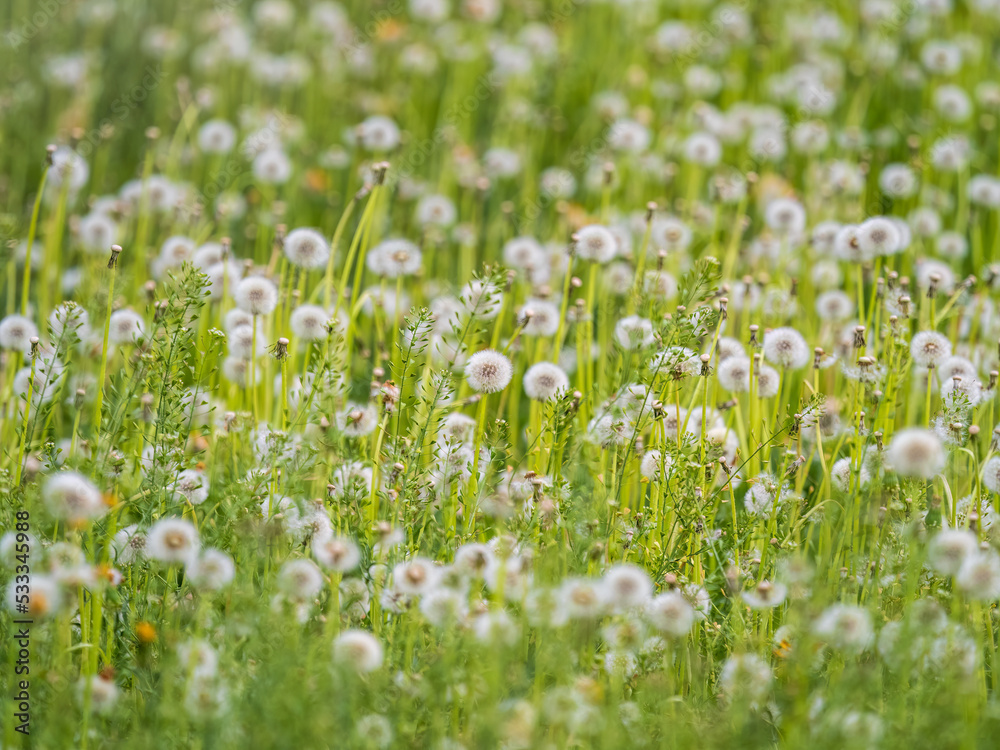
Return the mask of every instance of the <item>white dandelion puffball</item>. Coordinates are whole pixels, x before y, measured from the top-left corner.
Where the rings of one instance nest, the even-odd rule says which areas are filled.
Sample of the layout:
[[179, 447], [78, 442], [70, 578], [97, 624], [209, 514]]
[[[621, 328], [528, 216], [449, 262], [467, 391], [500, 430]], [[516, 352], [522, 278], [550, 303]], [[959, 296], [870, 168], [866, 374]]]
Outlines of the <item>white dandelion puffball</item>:
[[132, 309], [123, 309], [112, 312], [108, 332], [110, 342], [116, 344], [135, 344], [143, 337], [145, 327], [142, 317]]
[[110, 247], [118, 239], [119, 229], [115, 221], [106, 214], [94, 211], [81, 218], [77, 230], [77, 235], [84, 250], [89, 253], [98, 254], [106, 253]]
[[953, 576], [958, 573], [966, 559], [975, 554], [978, 550], [979, 544], [975, 534], [966, 529], [942, 529], [930, 541], [928, 545], [927, 558], [928, 565], [936, 572], [944, 576]]
[[869, 647], [875, 638], [870, 615], [867, 610], [855, 605], [839, 603], [827, 608], [814, 623], [813, 628], [815, 635], [835, 649], [849, 653], [859, 653]]
[[192, 523], [180, 518], [168, 517], [155, 522], [150, 528], [146, 538], [146, 553], [151, 559], [170, 564], [187, 564], [194, 561], [200, 545], [198, 531]]
[[982, 475], [982, 481], [984, 486], [989, 490], [994, 493], [1000, 494], [1000, 456], [993, 456], [983, 464]]
[[724, 389], [736, 393], [749, 391], [750, 384], [751, 362], [749, 358], [739, 355], [726, 358], [719, 364], [716, 374], [719, 384]]
[[254, 158], [252, 168], [254, 176], [262, 182], [269, 184], [283, 184], [290, 178], [292, 170], [292, 164], [289, 158], [280, 147], [272, 147], [262, 151]]
[[396, 590], [406, 595], [419, 596], [432, 590], [438, 583], [440, 571], [431, 560], [421, 557], [415, 557], [397, 564], [392, 571], [393, 584]]
[[385, 116], [375, 115], [367, 119], [357, 127], [358, 138], [366, 150], [377, 152], [383, 152], [392, 150], [399, 144], [401, 135], [399, 128], [393, 120]]
[[16, 314], [5, 316], [0, 323], [0, 348], [18, 351], [26, 354], [31, 346], [31, 339], [38, 337], [38, 328], [30, 319]]
[[453, 201], [445, 196], [439, 195], [425, 195], [419, 201], [416, 208], [416, 220], [422, 225], [430, 225], [440, 227], [448, 227], [454, 224], [457, 219], [457, 210]]
[[323, 540], [313, 542], [313, 552], [314, 556], [321, 566], [343, 573], [353, 570], [360, 563], [361, 557], [360, 551], [355, 543], [349, 539], [333, 536]]
[[601, 582], [604, 600], [613, 608], [619, 611], [636, 610], [649, 602], [653, 592], [653, 584], [645, 570], [631, 564], [618, 564], [608, 569]]
[[342, 411], [337, 414], [337, 425], [346, 437], [361, 437], [371, 434], [378, 425], [378, 411], [374, 404], [348, 403]]
[[799, 369], [806, 366], [811, 360], [812, 352], [803, 336], [793, 328], [784, 327], [767, 331], [764, 336], [763, 347], [764, 356], [769, 361], [782, 367], [792, 369]]
[[540, 362], [530, 367], [526, 372], [523, 379], [523, 384], [525, 392], [531, 400], [542, 401], [553, 400], [569, 389], [569, 380], [564, 370], [556, 364], [545, 362]]
[[862, 252], [867, 256], [892, 255], [900, 250], [902, 238], [896, 224], [887, 217], [873, 217], [863, 222], [857, 229], [857, 240]]
[[622, 319], [617, 322], [614, 331], [615, 340], [624, 350], [637, 350], [651, 345], [655, 341], [653, 325], [651, 321], [633, 314]]
[[324, 268], [330, 256], [330, 246], [322, 234], [314, 229], [306, 228], [293, 229], [284, 239], [283, 246], [284, 252], [289, 261], [295, 265], [308, 269]]
[[71, 193], [75, 193], [86, 184], [90, 174], [89, 166], [84, 158], [74, 150], [66, 146], [60, 146], [52, 154], [48, 180], [53, 187], [61, 187], [66, 185]]
[[751, 609], [762, 610], [769, 609], [780, 606], [784, 601], [787, 595], [787, 587], [782, 584], [764, 580], [760, 582], [754, 589], [743, 592], [743, 598], [745, 602]]
[[549, 259], [548, 254], [543, 246], [535, 238], [527, 236], [513, 238], [505, 243], [502, 252], [503, 261], [505, 265], [517, 270], [530, 271], [548, 265]]
[[239, 309], [252, 315], [265, 315], [270, 313], [276, 308], [278, 300], [278, 290], [274, 283], [263, 277], [250, 276], [240, 281], [234, 293], [234, 297]]
[[90, 480], [77, 472], [67, 471], [50, 476], [43, 485], [42, 496], [46, 506], [54, 517], [75, 525], [100, 517], [107, 509], [101, 492]]
[[659, 450], [654, 449], [648, 451], [644, 454], [640, 463], [640, 472], [643, 477], [652, 481], [660, 481], [662, 473], [669, 470], [673, 463], [673, 458]]
[[286, 561], [278, 574], [278, 587], [281, 592], [290, 599], [301, 602], [313, 599], [320, 593], [324, 584], [324, 578], [317, 565], [308, 559], [300, 558]]
[[765, 220], [769, 228], [780, 236], [784, 236], [801, 233], [805, 229], [806, 221], [805, 209], [798, 201], [786, 198], [780, 198], [770, 201], [765, 210]]
[[503, 292], [493, 283], [474, 280], [465, 285], [460, 294], [460, 301], [466, 313], [486, 321], [495, 319], [499, 314], [502, 306]]
[[933, 331], [922, 331], [913, 336], [910, 347], [911, 357], [916, 364], [922, 367], [935, 367], [950, 357], [952, 353], [952, 348], [948, 339], [941, 334]]
[[518, 313], [519, 320], [523, 322], [523, 331], [526, 336], [554, 336], [558, 331], [560, 319], [560, 309], [555, 303], [546, 300], [534, 299], [528, 299]]
[[229, 585], [235, 577], [235, 564], [232, 557], [221, 550], [209, 548], [202, 551], [195, 561], [189, 565], [187, 572], [194, 585], [199, 588], [210, 591], [218, 591]]
[[757, 384], [756, 391], [756, 395], [760, 398], [772, 398], [778, 395], [780, 387], [780, 374], [774, 369], [762, 364], [755, 370], [754, 375]]
[[684, 154], [686, 159], [691, 162], [703, 167], [713, 167], [717, 165], [722, 155], [722, 148], [718, 140], [714, 135], [704, 132], [698, 132], [689, 136], [684, 143]]
[[668, 591], [653, 598], [646, 608], [646, 616], [650, 623], [658, 630], [674, 638], [684, 637], [692, 628], [696, 619], [695, 610], [679, 591]]
[[422, 253], [416, 245], [407, 239], [387, 239], [367, 252], [366, 263], [369, 270], [378, 275], [390, 278], [415, 275], [420, 269], [422, 264]]
[[770, 666], [760, 657], [752, 653], [730, 655], [724, 664], [719, 676], [719, 689], [729, 699], [742, 698], [755, 704], [764, 701], [769, 694], [774, 677]]
[[503, 354], [494, 350], [484, 350], [474, 354], [469, 358], [465, 368], [465, 377], [470, 386], [477, 391], [487, 393], [492, 393], [500, 391], [507, 387], [513, 376], [513, 366], [510, 360]]
[[885, 453], [886, 463], [897, 473], [903, 476], [911, 476], [926, 479], [932, 479], [944, 468], [946, 456], [942, 442], [934, 432], [920, 428], [908, 428], [894, 434]]
[[82, 340], [88, 336], [90, 331], [89, 316], [85, 308], [74, 302], [68, 301], [60, 304], [50, 314], [48, 320], [50, 338], [57, 341], [70, 333]]
[[295, 337], [307, 341], [317, 341], [325, 339], [329, 333], [328, 324], [333, 317], [325, 309], [317, 305], [303, 304], [295, 308], [290, 317], [289, 324]]
[[579, 230], [576, 234], [576, 241], [575, 248], [577, 256], [582, 259], [598, 263], [606, 263], [613, 259], [617, 252], [617, 241], [613, 233], [606, 227], [599, 225], [589, 225]]
[[334, 659], [336, 663], [341, 664], [363, 674], [373, 672], [381, 667], [383, 660], [383, 649], [379, 640], [366, 631], [358, 630], [347, 630], [338, 635], [333, 644]]
[[213, 119], [204, 123], [198, 131], [198, 144], [200, 149], [206, 153], [217, 154], [227, 154], [236, 146], [237, 134], [236, 129], [227, 121], [219, 119]]
[[210, 483], [208, 476], [204, 473], [195, 469], [187, 469], [180, 472], [174, 485], [174, 491], [182, 498], [194, 505], [198, 505], [202, 503], [208, 498]]
[[1000, 598], [1000, 557], [994, 551], [978, 551], [966, 558], [955, 577], [955, 583], [965, 596], [978, 601], [993, 601]]

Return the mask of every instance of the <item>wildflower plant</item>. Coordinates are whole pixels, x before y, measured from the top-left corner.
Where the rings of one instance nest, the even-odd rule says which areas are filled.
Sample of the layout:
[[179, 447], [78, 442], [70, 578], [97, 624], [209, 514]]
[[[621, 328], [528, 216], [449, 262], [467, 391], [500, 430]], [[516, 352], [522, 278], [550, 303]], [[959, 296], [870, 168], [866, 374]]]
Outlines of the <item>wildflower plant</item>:
[[0, 684], [2, 747], [898, 747], [991, 747], [998, 732], [1000, 559], [1000, 216], [996, 3], [980, 0], [756, 3], [463, 1], [135, 3], [10, 4], [12, 26], [0, 45], [0, 264], [0, 586], [4, 592]]

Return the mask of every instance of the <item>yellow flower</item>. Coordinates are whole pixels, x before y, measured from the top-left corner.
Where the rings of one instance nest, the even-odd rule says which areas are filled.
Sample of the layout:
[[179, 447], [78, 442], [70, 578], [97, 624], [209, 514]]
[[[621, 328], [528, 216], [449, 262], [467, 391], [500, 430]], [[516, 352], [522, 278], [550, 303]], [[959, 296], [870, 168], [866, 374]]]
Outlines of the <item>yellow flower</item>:
[[141, 621], [136, 626], [136, 635], [141, 643], [151, 643], [157, 640], [157, 632], [155, 627], [149, 622]]

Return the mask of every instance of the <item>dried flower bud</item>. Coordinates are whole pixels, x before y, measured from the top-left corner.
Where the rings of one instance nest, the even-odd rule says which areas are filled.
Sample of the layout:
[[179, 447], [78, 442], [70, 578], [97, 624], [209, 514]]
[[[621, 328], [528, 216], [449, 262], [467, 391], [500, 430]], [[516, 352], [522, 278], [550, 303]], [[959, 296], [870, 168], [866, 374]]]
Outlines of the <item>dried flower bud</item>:
[[117, 265], [119, 255], [122, 251], [122, 247], [118, 245], [111, 245], [111, 254], [107, 266], [108, 269], [115, 269]]

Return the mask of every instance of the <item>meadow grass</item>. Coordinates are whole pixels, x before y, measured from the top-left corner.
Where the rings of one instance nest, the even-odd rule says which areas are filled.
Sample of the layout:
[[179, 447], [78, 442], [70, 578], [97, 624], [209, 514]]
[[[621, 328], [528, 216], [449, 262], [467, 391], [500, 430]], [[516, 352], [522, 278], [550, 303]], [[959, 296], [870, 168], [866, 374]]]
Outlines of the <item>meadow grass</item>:
[[999, 5], [995, 0], [867, 0], [863, 2], [659, 0], [378, 0], [374, 2], [9, 0], [0, 48], [0, 487], [0, 582], [6, 592], [0, 630], [0, 747], [506, 748], [629, 747], [989, 748], [1000, 732], [997, 638], [1000, 591], [1000, 434], [996, 411], [1000, 348]]

